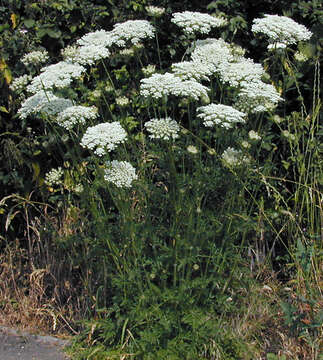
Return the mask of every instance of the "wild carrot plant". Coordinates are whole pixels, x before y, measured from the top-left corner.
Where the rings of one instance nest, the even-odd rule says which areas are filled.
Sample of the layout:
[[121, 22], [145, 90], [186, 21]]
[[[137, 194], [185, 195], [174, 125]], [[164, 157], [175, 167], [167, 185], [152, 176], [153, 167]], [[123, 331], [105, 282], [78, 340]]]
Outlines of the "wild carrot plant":
[[[152, 6], [148, 13], [156, 18], [153, 24], [145, 20], [131, 20], [117, 24], [110, 31], [99, 30], [86, 34], [62, 53], [63, 61], [43, 67], [37, 75], [23, 78], [19, 83], [27, 91], [18, 113], [22, 121], [37, 121], [51, 143], [47, 155], [48, 167], [41, 183], [44, 198], [53, 205], [78, 209], [86, 225], [71, 235], [61, 239], [61, 243], [86, 242], [86, 258], [76, 254], [80, 266], [90, 268], [83, 280], [94, 300], [97, 319], [87, 322], [83, 340], [98, 347], [84, 350], [83, 358], [183, 359], [253, 359], [251, 351], [221, 320], [224, 314], [234, 310], [231, 304], [234, 287], [245, 282], [246, 262], [255, 275], [275, 257], [275, 251], [282, 251], [289, 256], [298, 273], [299, 292], [314, 299], [316, 295], [308, 293], [308, 283], [321, 281], [319, 273], [321, 258], [314, 256], [314, 251], [321, 251], [322, 194], [319, 189], [319, 174], [322, 170], [317, 137], [319, 130], [319, 62], [316, 66], [312, 103], [306, 105], [301, 98], [298, 112], [284, 104], [292, 85], [298, 92], [297, 65], [291, 59], [293, 44], [310, 39], [311, 32], [288, 17], [270, 16], [255, 20], [251, 31], [269, 36], [268, 57], [263, 65], [245, 56], [245, 49], [219, 38], [218, 29], [227, 25], [225, 18], [187, 11], [171, 15], [168, 23], [186, 36], [186, 47], [173, 64], [162, 58], [158, 38], [157, 16], [168, 16]], [[27, 54], [24, 61], [39, 62], [39, 58]], [[310, 327], [305, 329], [312, 336]], [[49, 61], [42, 55], [41, 61]]]

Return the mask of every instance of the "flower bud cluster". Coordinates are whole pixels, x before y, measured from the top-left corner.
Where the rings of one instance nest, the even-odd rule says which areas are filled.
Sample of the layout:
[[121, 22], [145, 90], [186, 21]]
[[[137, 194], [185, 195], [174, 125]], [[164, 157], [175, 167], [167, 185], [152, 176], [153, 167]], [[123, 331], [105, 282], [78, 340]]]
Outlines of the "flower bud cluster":
[[25, 54], [21, 60], [22, 62], [25, 66], [32, 65], [38, 65], [46, 62], [49, 58], [48, 52], [45, 50], [37, 50], [29, 53]]

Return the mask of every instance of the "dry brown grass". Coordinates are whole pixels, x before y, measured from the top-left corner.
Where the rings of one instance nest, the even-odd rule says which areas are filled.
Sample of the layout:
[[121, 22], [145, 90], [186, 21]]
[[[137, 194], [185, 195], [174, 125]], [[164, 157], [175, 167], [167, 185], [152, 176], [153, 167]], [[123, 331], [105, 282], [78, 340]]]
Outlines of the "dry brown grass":
[[72, 330], [72, 326], [70, 322], [71, 317], [76, 315], [73, 310], [73, 304], [68, 300], [64, 306], [60, 306], [55, 286], [59, 286], [54, 279], [49, 266], [42, 268], [31, 268], [27, 253], [16, 244], [16, 246], [7, 247], [0, 257], [0, 324], [39, 333], [53, 333], [62, 335], [66, 334]]
[[[56, 334], [64, 335], [78, 332], [76, 322], [83, 317], [88, 308], [88, 298], [85, 293], [79, 270], [74, 267], [64, 251], [59, 248], [52, 237], [55, 233], [62, 236], [71, 234], [75, 229], [73, 217], [78, 216], [77, 212], [72, 216], [70, 211], [64, 212], [64, 216], [49, 218], [44, 207], [41, 217], [29, 217], [27, 211], [22, 215], [26, 226], [25, 238], [7, 243], [4, 237], [0, 243], [2, 250], [0, 254], [0, 324], [19, 328], [39, 333]], [[44, 230], [44, 224], [49, 224], [55, 230], [46, 234]]]
[[304, 318], [302, 322], [308, 324], [314, 324], [316, 317], [320, 311], [323, 311], [323, 303], [318, 297], [314, 306], [310, 307], [306, 302], [302, 302], [297, 294], [297, 283], [292, 279], [289, 284], [285, 284], [278, 280], [275, 273], [262, 269], [262, 273], [257, 275], [261, 280], [248, 289], [243, 288], [239, 289], [241, 302], [238, 307], [245, 310], [233, 316], [230, 326], [232, 330], [239, 338], [244, 339], [246, 343], [256, 356], [254, 360], [267, 360], [267, 354], [272, 353], [279, 357], [285, 356], [286, 360], [322, 360], [319, 356], [319, 349], [323, 347], [323, 328], [318, 329], [319, 336], [313, 337], [314, 341], [312, 344], [305, 336], [293, 333], [290, 327], [285, 324], [284, 314], [280, 305], [282, 301], [288, 302], [297, 307], [297, 315], [302, 314]]

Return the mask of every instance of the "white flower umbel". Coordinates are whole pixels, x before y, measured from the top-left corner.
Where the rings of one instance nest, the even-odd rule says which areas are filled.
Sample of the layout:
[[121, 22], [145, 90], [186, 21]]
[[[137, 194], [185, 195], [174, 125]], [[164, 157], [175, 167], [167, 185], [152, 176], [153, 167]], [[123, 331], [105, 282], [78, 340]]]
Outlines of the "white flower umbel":
[[207, 127], [221, 126], [227, 129], [232, 128], [234, 124], [239, 123], [245, 123], [246, 114], [237, 110], [230, 106], [219, 104], [211, 104], [197, 108], [197, 111], [200, 112], [197, 116], [203, 120], [203, 124]]
[[232, 167], [240, 165], [244, 163], [248, 163], [249, 162], [248, 158], [244, 156], [242, 152], [231, 147], [229, 147], [224, 151], [222, 155], [222, 159], [225, 165]]
[[206, 98], [209, 96], [207, 94], [208, 88], [195, 81], [191, 80], [184, 81], [177, 76], [171, 73], [167, 73], [163, 74], [154, 74], [150, 77], [141, 80], [141, 85], [140, 92], [142, 96], [147, 97], [151, 97], [157, 99], [170, 95], [179, 96], [190, 98], [197, 100], [200, 98]]
[[231, 86], [236, 87], [242, 85], [242, 81], [247, 83], [255, 81], [260, 81], [262, 76], [265, 72], [261, 64], [255, 63], [251, 59], [245, 58], [240, 58], [238, 62], [223, 62], [219, 64], [218, 71], [222, 82], [227, 83]]
[[13, 91], [21, 91], [25, 90], [26, 87], [29, 82], [31, 81], [32, 77], [33, 76], [25, 74], [13, 80], [13, 81], [10, 86], [10, 89]]
[[224, 18], [215, 17], [205, 13], [185, 11], [183, 12], [174, 13], [171, 21], [183, 29], [184, 33], [191, 34], [199, 33], [208, 34], [212, 28], [224, 26], [227, 22]]
[[208, 39], [204, 40], [199, 40], [196, 42], [196, 46], [191, 55], [192, 60], [195, 62], [200, 62], [206, 65], [211, 73], [216, 73], [218, 70], [220, 64], [232, 61], [234, 60], [234, 56], [231, 51], [230, 44], [226, 43], [223, 39]]
[[36, 114], [40, 112], [46, 113], [48, 115], [55, 115], [59, 113], [68, 107], [73, 105], [71, 101], [72, 100], [60, 98], [56, 96], [49, 91], [45, 92], [46, 91], [40, 91], [35, 94], [27, 99], [23, 102], [21, 107], [18, 111], [18, 114], [21, 119], [25, 119], [32, 114]]
[[108, 152], [113, 151], [119, 144], [124, 143], [127, 137], [126, 131], [122, 127], [119, 122], [114, 122], [110, 123], [102, 123], [92, 127], [88, 128], [81, 141], [81, 146], [88, 149], [93, 150], [96, 155], [101, 156]]
[[174, 120], [168, 117], [166, 118], [156, 119], [152, 119], [149, 121], [145, 123], [145, 127], [150, 134], [149, 137], [153, 139], [157, 139], [168, 140], [173, 139], [173, 140], [179, 137], [178, 133], [180, 130], [178, 123]]
[[146, 8], [145, 8], [149, 16], [155, 17], [159, 17], [163, 15], [165, 12], [165, 8], [163, 8], [155, 6], [146, 6]]
[[112, 183], [116, 186], [120, 188], [130, 188], [133, 181], [138, 179], [135, 169], [129, 162], [113, 160], [112, 162], [107, 162], [107, 167], [105, 171], [104, 178], [107, 181]]
[[41, 69], [42, 73], [34, 78], [31, 83], [27, 88], [28, 92], [35, 93], [41, 90], [46, 90], [56, 88], [64, 88], [69, 86], [73, 80], [73, 79], [80, 78], [85, 71], [84, 67], [78, 64], [74, 64], [62, 61], [61, 62], [45, 67]]
[[82, 46], [78, 48], [74, 61], [82, 65], [92, 65], [97, 61], [106, 58], [110, 56], [110, 52], [106, 47], [97, 45], [89, 45], [85, 46]]
[[299, 24], [290, 18], [289, 17], [274, 15], [265, 15], [265, 18], [258, 18], [253, 20], [252, 31], [257, 34], [260, 33], [265, 34], [269, 39], [270, 43], [274, 43], [278, 42], [287, 45], [294, 44], [300, 41], [305, 41], [311, 39], [312, 33], [303, 25]]
[[186, 80], [194, 79], [198, 81], [203, 80], [209, 81], [209, 76], [213, 75], [211, 70], [209, 66], [206, 64], [200, 61], [186, 61], [178, 63], [172, 64], [172, 70], [177, 77], [178, 75], [181, 79]]
[[58, 114], [56, 118], [56, 122], [61, 126], [68, 130], [72, 129], [76, 124], [84, 124], [89, 120], [94, 120], [96, 119], [98, 115], [97, 108], [93, 107], [77, 106], [72, 106], [67, 108]]
[[208, 99], [208, 95], [207, 93], [209, 89], [196, 81], [192, 80], [187, 80], [181, 82], [175, 86], [171, 88], [170, 94], [175, 96], [179, 96], [192, 99], [196, 101], [200, 99]]
[[151, 97], [157, 99], [169, 95], [172, 88], [181, 82], [181, 80], [173, 74], [169, 73], [161, 74], [156, 73], [149, 77], [150, 78], [145, 78], [141, 80], [140, 94], [145, 97]]
[[141, 41], [145, 39], [154, 37], [155, 29], [148, 21], [144, 20], [128, 20], [127, 22], [121, 23], [115, 25], [113, 30], [110, 32], [113, 37], [113, 43], [121, 47], [125, 46], [127, 42], [129, 42], [134, 45], [138, 44]]
[[25, 54], [21, 60], [22, 62], [25, 66], [32, 65], [39, 65], [45, 63], [49, 58], [48, 52], [45, 50], [37, 50], [29, 53]]
[[48, 172], [46, 173], [45, 178], [45, 184], [52, 187], [53, 186], [58, 185], [56, 186], [62, 185], [62, 180], [64, 173], [62, 168], [60, 167], [56, 168], [58, 169], [52, 169]]
[[111, 32], [108, 32], [104, 30], [97, 30], [99, 31], [92, 32], [85, 35], [81, 38], [82, 39], [77, 40], [77, 44], [83, 46], [97, 46], [110, 47], [112, 44], [113, 46], [114, 38], [111, 34]]
[[254, 113], [267, 111], [268, 110], [273, 110], [277, 105], [279, 101], [283, 101], [279, 94], [273, 85], [265, 83], [261, 81], [253, 81], [255, 82], [246, 83], [240, 90], [238, 96], [238, 100], [235, 105], [235, 107], [242, 111]]

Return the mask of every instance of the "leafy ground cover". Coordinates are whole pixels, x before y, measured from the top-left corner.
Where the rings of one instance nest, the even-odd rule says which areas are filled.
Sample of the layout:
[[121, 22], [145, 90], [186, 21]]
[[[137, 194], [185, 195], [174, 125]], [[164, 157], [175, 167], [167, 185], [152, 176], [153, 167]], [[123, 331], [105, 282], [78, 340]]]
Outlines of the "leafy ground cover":
[[157, 7], [143, 1], [125, 2], [121, 12], [114, 2], [89, 1], [89, 7], [81, 7], [79, 1], [17, 2], [0, 7], [4, 22], [1, 28], [3, 53], [1, 63], [3, 96], [1, 100], [1, 142], [3, 162], [0, 172], [3, 191], [0, 204], [2, 219], [0, 278], [0, 318], [2, 322], [36, 327], [53, 332], [69, 332], [76, 336], [70, 351], [75, 359], [319, 359], [322, 334], [322, 144], [320, 64], [322, 12], [317, 2], [265, 2], [261, 11], [247, 2], [220, 1], [204, 4], [165, 2]]

